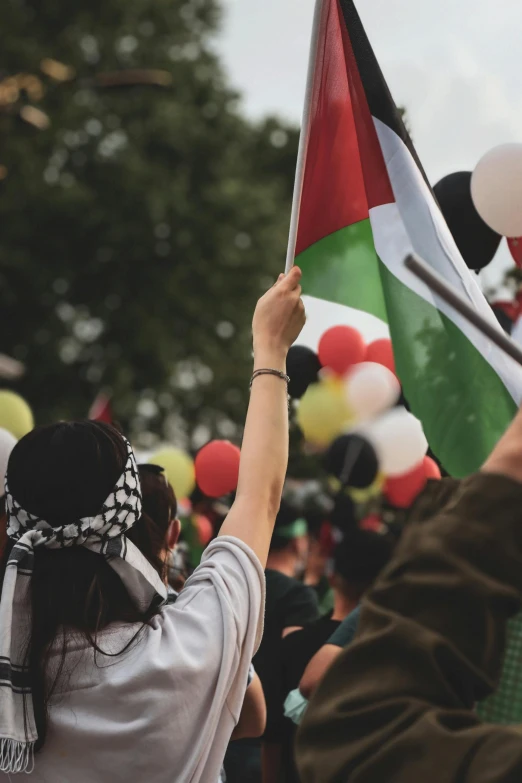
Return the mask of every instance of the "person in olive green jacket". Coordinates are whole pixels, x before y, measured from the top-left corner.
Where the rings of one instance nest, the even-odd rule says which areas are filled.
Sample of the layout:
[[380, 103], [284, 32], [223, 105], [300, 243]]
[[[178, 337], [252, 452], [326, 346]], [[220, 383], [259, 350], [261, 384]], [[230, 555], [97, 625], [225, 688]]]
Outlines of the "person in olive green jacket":
[[356, 641], [341, 654], [326, 675], [311, 702], [298, 735], [297, 758], [303, 783], [490, 783], [522, 783], [522, 727], [508, 727], [482, 723], [475, 711], [476, 704], [495, 690], [501, 672], [508, 620], [522, 609], [522, 416], [520, 412], [480, 473], [461, 482], [446, 481], [430, 487], [418, 505], [417, 521], [408, 525], [392, 561], [364, 602]]

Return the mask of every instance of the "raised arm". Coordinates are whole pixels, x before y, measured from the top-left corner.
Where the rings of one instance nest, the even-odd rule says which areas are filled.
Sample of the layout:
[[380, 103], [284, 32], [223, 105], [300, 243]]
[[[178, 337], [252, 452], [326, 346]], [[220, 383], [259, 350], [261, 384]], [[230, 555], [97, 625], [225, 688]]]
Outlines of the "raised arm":
[[[253, 382], [242, 447], [238, 489], [235, 502], [220, 531], [220, 535], [234, 536], [244, 541], [257, 555], [265, 567], [276, 515], [279, 508], [288, 459], [288, 411], [286, 382], [276, 375], [260, 375]], [[305, 321], [304, 307], [301, 299], [300, 270], [295, 268], [285, 277], [281, 275], [277, 282], [258, 303], [253, 320], [254, 355], [254, 370], [269, 369], [285, 372], [287, 352], [301, 331]]]

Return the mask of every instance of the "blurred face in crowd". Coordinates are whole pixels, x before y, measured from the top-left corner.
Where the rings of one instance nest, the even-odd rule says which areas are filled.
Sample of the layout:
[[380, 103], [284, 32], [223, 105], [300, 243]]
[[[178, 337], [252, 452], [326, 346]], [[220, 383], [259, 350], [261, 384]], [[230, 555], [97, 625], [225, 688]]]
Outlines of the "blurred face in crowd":
[[294, 539], [292, 543], [297, 556], [296, 571], [296, 577], [302, 577], [306, 569], [310, 547], [309, 535], [303, 535]]

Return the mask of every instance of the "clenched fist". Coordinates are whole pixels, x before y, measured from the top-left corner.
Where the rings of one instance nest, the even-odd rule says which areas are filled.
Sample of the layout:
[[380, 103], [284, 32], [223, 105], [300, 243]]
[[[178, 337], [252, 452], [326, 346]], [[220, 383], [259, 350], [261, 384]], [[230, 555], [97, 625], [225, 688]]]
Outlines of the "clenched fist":
[[305, 323], [306, 318], [304, 306], [301, 297], [301, 270], [295, 266], [287, 275], [280, 275], [275, 285], [259, 300], [254, 314], [253, 325], [254, 356], [270, 354], [278, 356], [284, 360], [289, 349], [299, 335]]

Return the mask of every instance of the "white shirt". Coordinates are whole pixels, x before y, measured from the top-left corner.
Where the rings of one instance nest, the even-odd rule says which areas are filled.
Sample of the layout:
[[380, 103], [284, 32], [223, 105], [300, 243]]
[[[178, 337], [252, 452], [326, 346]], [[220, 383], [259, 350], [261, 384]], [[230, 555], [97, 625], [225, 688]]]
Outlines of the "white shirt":
[[[51, 708], [48, 737], [43, 749], [35, 757], [35, 768], [31, 776], [0, 774], [0, 783], [23, 780], [30, 783], [216, 783], [231, 734], [239, 718], [246, 688], [250, 662], [262, 638], [264, 607], [264, 572], [255, 554], [239, 540], [231, 537], [221, 537], [209, 544], [201, 564], [187, 582], [175, 604], [164, 607], [126, 652], [116, 657], [98, 654], [83, 640], [71, 640], [66, 663], [70, 677], [62, 678]], [[99, 645], [105, 653], [119, 652], [142, 626], [117, 624], [100, 634]]]

